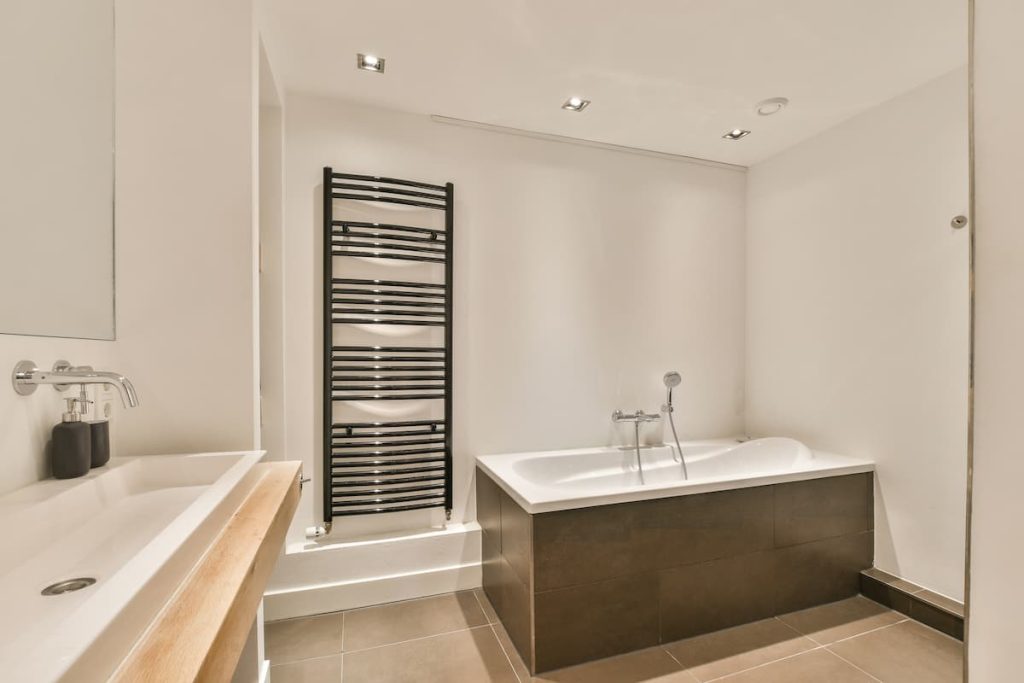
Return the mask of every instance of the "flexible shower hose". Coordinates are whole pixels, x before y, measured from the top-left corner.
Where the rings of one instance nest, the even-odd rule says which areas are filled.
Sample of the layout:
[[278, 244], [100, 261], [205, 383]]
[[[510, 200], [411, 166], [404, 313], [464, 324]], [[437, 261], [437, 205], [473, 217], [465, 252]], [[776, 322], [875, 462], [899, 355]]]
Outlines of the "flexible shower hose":
[[668, 414], [669, 420], [676, 446], [679, 454], [684, 476], [684, 480], [688, 480], [688, 473], [684, 455], [680, 444], [674, 423], [673, 414], [674, 412], [669, 405]]

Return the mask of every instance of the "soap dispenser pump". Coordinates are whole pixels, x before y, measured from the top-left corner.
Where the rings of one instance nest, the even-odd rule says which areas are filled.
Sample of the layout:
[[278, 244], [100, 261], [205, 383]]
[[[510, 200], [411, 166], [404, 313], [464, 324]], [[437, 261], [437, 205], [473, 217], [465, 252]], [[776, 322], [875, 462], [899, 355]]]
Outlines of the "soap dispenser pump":
[[52, 466], [54, 477], [58, 479], [68, 479], [82, 476], [89, 472], [91, 464], [91, 433], [89, 425], [82, 421], [79, 409], [81, 404], [78, 398], [67, 398], [67, 411], [63, 414], [61, 422], [52, 429]]

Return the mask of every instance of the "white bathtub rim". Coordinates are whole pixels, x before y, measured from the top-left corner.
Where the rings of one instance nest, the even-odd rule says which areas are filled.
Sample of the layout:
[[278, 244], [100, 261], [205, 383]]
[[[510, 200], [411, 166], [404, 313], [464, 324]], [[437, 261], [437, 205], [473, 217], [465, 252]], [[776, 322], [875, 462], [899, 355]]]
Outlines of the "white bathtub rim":
[[[606, 505], [763, 486], [870, 472], [876, 470], [874, 461], [810, 449], [817, 464], [816, 468], [753, 475], [745, 478], [726, 477], [710, 478], [690, 483], [668, 482], [628, 488], [613, 492], [575, 493], [571, 494], [535, 485], [514, 474], [502, 472], [516, 461], [535, 456], [567, 455], [606, 450], [620, 447], [599, 446], [586, 448], [476, 456], [476, 466], [487, 473], [496, 484], [529, 514], [535, 514]], [[732, 438], [682, 442], [682, 445], [736, 446], [740, 440]], [[528, 494], [516, 487], [517, 482]]]

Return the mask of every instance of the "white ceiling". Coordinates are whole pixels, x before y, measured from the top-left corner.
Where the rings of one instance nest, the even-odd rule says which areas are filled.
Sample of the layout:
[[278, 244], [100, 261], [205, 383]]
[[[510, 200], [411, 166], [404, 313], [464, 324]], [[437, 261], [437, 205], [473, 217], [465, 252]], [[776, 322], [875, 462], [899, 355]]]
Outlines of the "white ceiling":
[[[967, 53], [967, 0], [435, 0], [259, 0], [259, 23], [278, 82], [286, 91], [317, 94], [386, 107], [746, 165], [753, 164], [860, 112], [965, 64]], [[753, 107], [759, 100], [777, 96], [789, 97], [791, 106], [776, 116], [759, 117]], [[357, 51], [386, 57], [386, 72], [381, 75], [355, 69]], [[559, 109], [570, 94], [594, 100], [589, 109], [577, 114]], [[723, 140], [720, 135], [736, 126], [754, 131], [738, 143]]]

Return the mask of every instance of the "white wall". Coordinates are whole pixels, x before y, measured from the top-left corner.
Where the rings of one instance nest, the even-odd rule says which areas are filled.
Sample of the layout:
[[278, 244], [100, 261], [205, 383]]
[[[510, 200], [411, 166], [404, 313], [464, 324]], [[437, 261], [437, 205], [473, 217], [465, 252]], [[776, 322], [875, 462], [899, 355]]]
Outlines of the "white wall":
[[969, 680], [973, 683], [1000, 683], [1020, 678], [1019, 654], [1024, 648], [1024, 633], [1019, 620], [1024, 607], [1021, 573], [1024, 551], [1021, 523], [1024, 518], [1024, 453], [1021, 444], [1022, 388], [1024, 384], [1024, 317], [1020, 308], [1024, 297], [1024, 194], [1021, 189], [1021, 168], [1024, 163], [1024, 139], [1010, 133], [1017, 125], [1024, 105], [1024, 73], [1019, 67], [1024, 55], [1019, 31], [1024, 24], [1024, 4], [1014, 0], [975, 0], [974, 96], [975, 108], [975, 319], [974, 440], [968, 651]]
[[950, 219], [968, 208], [967, 97], [966, 69], [960, 69], [878, 107], [749, 169], [748, 185], [746, 421], [751, 435], [788, 434], [824, 449], [877, 461], [875, 563], [882, 569], [959, 600], [963, 597], [966, 476], [968, 339], [968, 233], [950, 228]]
[[[474, 519], [471, 488], [476, 454], [605, 444], [612, 436], [610, 413], [614, 408], [657, 410], [663, 400], [662, 373], [675, 368], [685, 376], [676, 408], [683, 436], [734, 435], [742, 430], [744, 270], [744, 173], [739, 170], [602, 150], [433, 123], [426, 117], [301, 96], [286, 97], [285, 375], [289, 457], [303, 458], [308, 472], [316, 471], [320, 450], [320, 260], [319, 186], [324, 165], [348, 171], [456, 184], [455, 230], [455, 522]], [[384, 527], [415, 528], [438, 522], [436, 516], [403, 513], [379, 520], [343, 520], [334, 527], [341, 537]], [[319, 482], [305, 491], [291, 539], [301, 539], [301, 528], [316, 521], [313, 500], [319, 496]]]
[[[142, 406], [130, 411], [117, 410], [113, 420], [114, 446], [119, 455], [251, 448], [257, 428], [254, 420], [253, 285], [252, 139], [254, 106], [252, 9], [248, 0], [166, 2], [134, 0], [117, 4], [116, 198], [117, 342], [103, 342], [0, 335], [0, 367], [8, 369], [25, 357], [47, 368], [57, 357], [125, 373], [137, 387]], [[62, 406], [57, 393], [45, 386], [28, 398], [18, 396], [6, 385], [0, 388], [0, 450], [5, 462], [0, 474], [0, 491], [15, 489], [48, 475], [43, 447]]]

